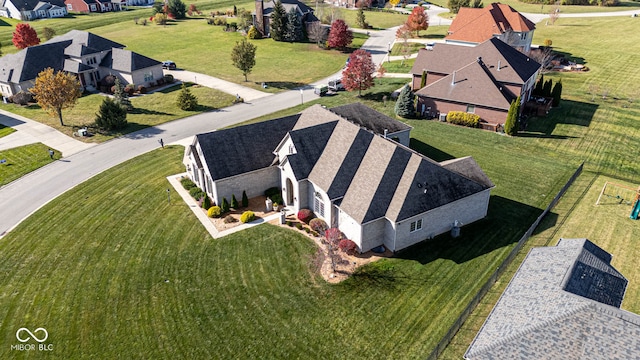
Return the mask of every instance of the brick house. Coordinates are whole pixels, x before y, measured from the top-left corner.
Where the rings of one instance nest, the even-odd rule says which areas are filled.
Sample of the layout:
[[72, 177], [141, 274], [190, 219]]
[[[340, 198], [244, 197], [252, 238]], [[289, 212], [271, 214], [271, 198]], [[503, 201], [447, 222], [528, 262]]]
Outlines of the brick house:
[[109, 0], [65, 0], [64, 2], [69, 12], [70, 11], [84, 13], [104, 12], [121, 11], [121, 0], [115, 0], [111, 1]]

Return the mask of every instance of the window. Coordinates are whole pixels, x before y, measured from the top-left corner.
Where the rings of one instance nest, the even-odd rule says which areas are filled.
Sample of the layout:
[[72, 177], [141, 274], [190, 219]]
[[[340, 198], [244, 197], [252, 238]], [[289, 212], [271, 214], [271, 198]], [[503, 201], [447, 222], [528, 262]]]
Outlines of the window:
[[472, 105], [471, 104], [467, 105], [467, 107], [466, 112], [469, 113], [473, 113], [471, 114], [475, 113], [475, 105]]
[[153, 81], [153, 73], [151, 72], [147, 73], [145, 73], [144, 76], [144, 80], [145, 82], [152, 81]]
[[314, 212], [322, 217], [324, 217], [324, 200], [323, 202], [322, 196], [319, 192], [315, 192], [314, 201]]
[[293, 154], [295, 153], [294, 151], [295, 149], [293, 144], [290, 144], [289, 147], [289, 154]]
[[416, 221], [410, 223], [410, 232], [414, 232], [420, 230], [421, 230], [422, 226], [422, 219], [420, 219]]
[[96, 6], [92, 4], [91, 6], [90, 4], [90, 11], [95, 12], [96, 10]]
[[521, 33], [520, 36], [521, 40], [526, 40], [527, 36], [527, 33]]

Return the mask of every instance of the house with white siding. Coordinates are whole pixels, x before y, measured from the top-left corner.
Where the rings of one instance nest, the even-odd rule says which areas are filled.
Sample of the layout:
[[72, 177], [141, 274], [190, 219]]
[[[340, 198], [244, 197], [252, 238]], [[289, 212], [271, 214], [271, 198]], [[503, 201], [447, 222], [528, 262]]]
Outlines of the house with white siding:
[[0, 7], [0, 16], [4, 17], [17, 19], [23, 21], [27, 21], [39, 19], [54, 18], [63, 17], [67, 15], [67, 8], [66, 8], [63, 0], [51, 0], [47, 1], [35, 0], [2, 0]]
[[185, 157], [185, 164], [190, 178], [204, 190], [217, 203], [246, 191], [248, 197], [262, 195], [267, 188], [276, 187], [282, 189], [282, 197], [288, 210], [296, 212], [304, 208], [312, 209], [316, 216], [325, 220], [330, 226], [338, 228], [364, 252], [381, 245], [395, 252], [424, 240], [449, 231], [460, 224], [468, 224], [486, 217], [490, 194], [493, 184], [470, 156], [438, 163], [412, 150], [402, 143], [408, 140], [410, 127], [360, 104], [352, 104], [330, 109], [315, 105], [298, 114], [269, 121], [203, 134], [196, 135]]

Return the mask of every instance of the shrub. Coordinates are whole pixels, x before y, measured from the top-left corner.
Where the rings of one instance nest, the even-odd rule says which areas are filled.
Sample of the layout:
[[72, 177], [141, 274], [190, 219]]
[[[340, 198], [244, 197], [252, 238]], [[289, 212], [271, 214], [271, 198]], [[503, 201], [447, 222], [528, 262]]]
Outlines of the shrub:
[[135, 93], [134, 86], [133, 84], [129, 84], [125, 86], [123, 90], [125, 92], [130, 96], [131, 96]]
[[307, 227], [305, 227], [304, 230], [306, 233], [310, 233], [311, 230]]
[[309, 226], [316, 232], [320, 233], [324, 233], [329, 227], [328, 226], [324, 220], [319, 218], [314, 218], [309, 222]]
[[308, 224], [310, 220], [314, 218], [315, 217], [313, 212], [309, 209], [301, 209], [297, 214], [297, 218], [301, 221]]
[[147, 88], [143, 85], [139, 85], [137, 89], [137, 91], [141, 94], [146, 94], [147, 92]]
[[550, 39], [545, 39], [544, 41], [544, 45], [545, 47], [549, 47], [552, 46], [552, 40]]
[[351, 240], [347, 239], [342, 239], [341, 241], [340, 239], [338, 246], [342, 251], [346, 253], [351, 254], [355, 252], [357, 248], [357, 244]]
[[195, 199], [198, 200], [204, 197], [205, 196], [205, 192], [199, 188], [197, 187], [193, 187], [193, 188], [189, 190], [189, 194]]
[[183, 82], [182, 88], [176, 100], [176, 104], [181, 110], [188, 111], [195, 110], [198, 105], [197, 97], [190, 92], [189, 87], [188, 89]]
[[225, 213], [229, 211], [229, 204], [226, 198], [224, 196], [221, 205], [222, 214], [223, 213]]
[[232, 197], [230, 207], [234, 209], [238, 209], [239, 208], [237, 199], [235, 198], [235, 194], [232, 194]]
[[259, 39], [261, 38], [261, 34], [260, 33], [256, 28], [255, 26], [251, 26], [248, 31], [247, 33], [247, 37], [250, 39]]
[[95, 122], [96, 126], [102, 129], [111, 130], [118, 129], [126, 127], [127, 123], [126, 117], [127, 115], [127, 109], [111, 98], [105, 97], [96, 115]]
[[301, 223], [298, 223], [295, 225], [298, 230], [301, 230], [303, 227]]
[[255, 215], [254, 212], [250, 211], [245, 211], [241, 216], [240, 221], [243, 223], [247, 223], [252, 221], [255, 219]]
[[208, 210], [207, 212], [208, 216], [212, 218], [216, 218], [220, 217], [221, 213], [221, 208], [218, 206], [211, 206]]
[[229, 223], [233, 223], [239, 221], [236, 218], [231, 215], [229, 215], [225, 217], [223, 221], [227, 224]]
[[290, 221], [286, 221], [286, 225], [290, 227], [294, 226], [292, 225], [294, 224]]
[[108, 75], [106, 76], [100, 80], [100, 85], [103, 86], [110, 88], [114, 85], [115, 85], [115, 81], [116, 77], [113, 75]]
[[167, 83], [173, 83], [174, 81], [174, 76], [170, 74], [165, 74], [164, 77], [164, 82]]
[[153, 21], [158, 25], [166, 25], [167, 21], [167, 15], [166, 15], [162, 13], [158, 13], [154, 15]]
[[202, 207], [205, 209], [209, 209], [212, 205], [211, 200], [209, 197], [210, 196], [205, 195], [203, 199]]
[[227, 24], [226, 17], [218, 16], [217, 16], [213, 18], [213, 25], [219, 26], [223, 26]]
[[29, 92], [23, 91], [21, 91], [13, 95], [11, 100], [15, 103], [21, 105], [26, 105], [31, 102], [35, 102], [34, 101], [33, 95]]
[[479, 126], [480, 116], [475, 114], [459, 111], [452, 111], [447, 114], [446, 121], [453, 124], [465, 126], [474, 128]]
[[248, 207], [249, 203], [248, 196], [247, 198], [246, 191], [243, 191], [242, 195], [241, 204], [243, 208], [244, 208]]
[[196, 185], [190, 178], [186, 177], [185, 177], [180, 180], [180, 181], [184, 189], [189, 190], [193, 189], [192, 188], [196, 187]]
[[283, 204], [284, 203], [282, 197], [279, 187], [273, 187], [268, 189], [267, 189], [264, 194], [274, 202], [279, 204]]

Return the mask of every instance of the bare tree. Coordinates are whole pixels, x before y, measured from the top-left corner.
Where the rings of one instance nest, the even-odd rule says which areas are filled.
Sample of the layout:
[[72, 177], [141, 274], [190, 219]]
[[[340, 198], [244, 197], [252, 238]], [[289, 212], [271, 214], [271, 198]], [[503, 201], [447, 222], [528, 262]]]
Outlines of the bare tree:
[[560, 16], [560, 2], [558, 1], [556, 1], [552, 7], [549, 14], [549, 22], [552, 26], [557, 21]]
[[545, 48], [534, 49], [529, 52], [529, 57], [537, 62], [542, 65], [541, 74], [544, 74], [549, 72], [551, 68], [551, 61], [553, 60], [554, 56], [552, 49], [549, 47], [543, 47]]
[[308, 36], [309, 40], [314, 41], [320, 47], [327, 39], [328, 31], [327, 27], [322, 24], [318, 21], [316, 21], [309, 26], [308, 31]]
[[588, 90], [589, 88], [589, 93], [590, 93], [592, 97], [591, 100], [593, 102], [595, 101], [595, 97], [599, 92], [599, 86], [594, 84], [590, 84]]

